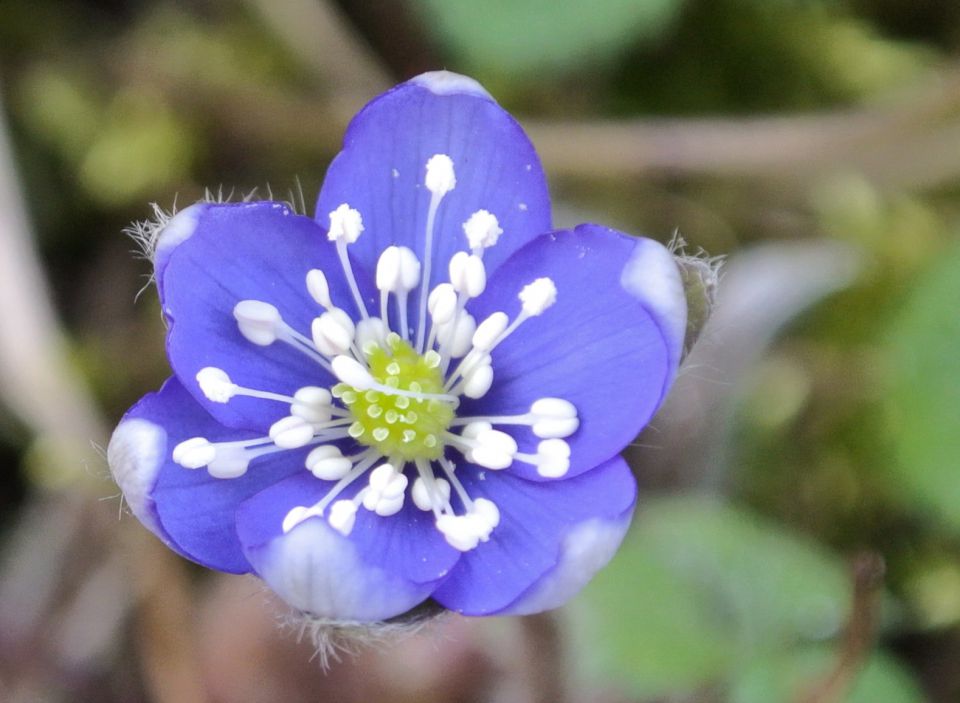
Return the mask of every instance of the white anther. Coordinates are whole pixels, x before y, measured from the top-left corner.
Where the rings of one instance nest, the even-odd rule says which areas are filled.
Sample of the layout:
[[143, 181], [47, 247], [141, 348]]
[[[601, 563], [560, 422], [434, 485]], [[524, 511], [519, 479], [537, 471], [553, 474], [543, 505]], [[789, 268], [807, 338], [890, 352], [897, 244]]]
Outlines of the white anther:
[[358, 507], [352, 500], [338, 500], [333, 503], [330, 508], [328, 518], [328, 522], [331, 527], [345, 536], [350, 534], [354, 526]]
[[245, 474], [251, 461], [256, 456], [249, 451], [239, 447], [230, 447], [223, 451], [218, 451], [216, 457], [207, 465], [207, 471], [212, 477], [222, 479], [230, 479], [237, 478]]
[[331, 361], [333, 371], [337, 378], [342, 382], [353, 387], [358, 390], [368, 390], [372, 388], [376, 385], [376, 381], [365, 367], [355, 359], [349, 356], [341, 355], [336, 357]]
[[450, 281], [454, 289], [459, 293], [464, 294], [468, 297], [478, 297], [486, 287], [486, 273], [482, 259], [478, 256], [461, 251], [454, 254], [449, 263], [449, 271]]
[[529, 316], [538, 316], [555, 303], [557, 295], [556, 286], [551, 279], [543, 277], [537, 279], [523, 288], [518, 296], [522, 304], [523, 312]]
[[534, 416], [532, 430], [535, 435], [543, 439], [569, 437], [579, 428], [579, 422], [576, 407], [568, 401], [558, 398], [543, 398], [534, 402], [530, 408], [530, 413]]
[[479, 498], [473, 501], [473, 505], [470, 511], [464, 516], [471, 526], [479, 541], [485, 542], [488, 541], [493, 529], [500, 523], [500, 514], [499, 510], [495, 504], [487, 499], [483, 498]]
[[383, 252], [378, 261], [376, 273], [376, 285], [379, 290], [396, 293], [402, 291], [408, 292], [418, 285], [420, 278], [420, 263], [413, 251], [407, 247], [397, 246], [389, 246]]
[[216, 447], [205, 438], [201, 437], [194, 437], [183, 441], [174, 447], [172, 454], [173, 461], [183, 467], [190, 469], [199, 469], [211, 463], [216, 458]]
[[537, 449], [537, 473], [546, 478], [558, 478], [564, 476], [569, 469], [570, 448], [568, 443], [562, 439], [553, 438], [544, 440], [539, 443]]
[[[478, 498], [473, 501], [473, 508], [470, 514], [482, 520], [488, 526], [490, 530], [500, 524], [500, 512], [496, 504], [489, 500], [484, 498]], [[487, 533], [489, 536], [489, 529]]]
[[491, 429], [492, 429], [492, 424], [485, 421], [473, 421], [464, 426], [461, 434], [463, 438], [471, 440], [477, 438], [482, 433]]
[[333, 308], [314, 319], [311, 327], [312, 337], [315, 345], [320, 352], [328, 356], [334, 356], [346, 353], [350, 348], [354, 340], [355, 332], [355, 325], [346, 312], [338, 308]]
[[357, 210], [350, 207], [347, 203], [343, 203], [335, 210], [329, 213], [330, 224], [328, 235], [329, 241], [336, 241], [341, 240], [348, 244], [355, 242], [364, 230], [361, 214]]
[[291, 415], [280, 419], [271, 425], [269, 432], [270, 438], [276, 446], [285, 449], [293, 449], [302, 447], [307, 445], [314, 436], [314, 427], [302, 417]]
[[291, 415], [303, 418], [305, 421], [315, 424], [327, 422], [332, 418], [332, 397], [329, 390], [321, 387], [307, 386], [297, 390], [293, 396], [294, 401], [291, 405]]
[[447, 154], [436, 154], [427, 161], [426, 168], [425, 185], [432, 194], [442, 196], [454, 189], [456, 185], [456, 180], [453, 161]]
[[306, 274], [306, 286], [309, 293], [314, 300], [320, 305], [325, 308], [331, 308], [332, 306], [327, 278], [321, 270], [313, 269]]
[[464, 356], [470, 349], [473, 335], [476, 330], [476, 323], [473, 317], [465, 311], [461, 311], [454, 319], [438, 328], [437, 339], [449, 358], [456, 358]]
[[430, 494], [427, 483], [421, 478], [417, 478], [414, 482], [411, 491], [411, 496], [413, 501], [417, 508], [424, 511], [432, 511], [434, 508], [439, 509], [448, 504], [451, 492], [451, 487], [448, 481], [442, 478], [436, 478], [433, 482], [434, 492]]
[[488, 469], [497, 470], [504, 469], [510, 466], [518, 449], [516, 442], [509, 434], [498, 430], [490, 429], [485, 429], [478, 432], [472, 442], [471, 448], [467, 453], [467, 459]]
[[463, 229], [471, 249], [489, 248], [495, 245], [503, 231], [500, 227], [497, 217], [488, 211], [482, 209], [473, 213], [463, 225]]
[[227, 403], [236, 393], [238, 388], [231, 380], [227, 373], [221, 369], [214, 367], [205, 367], [196, 374], [196, 379], [201, 391], [208, 400], [219, 403]]
[[310, 507], [304, 506], [297, 506], [289, 510], [282, 523], [282, 529], [285, 534], [308, 518], [318, 516], [318, 513]]
[[283, 323], [282, 317], [276, 307], [266, 302], [255, 300], [243, 300], [236, 304], [233, 313], [241, 333], [248, 341], [260, 346], [267, 346], [273, 343], [278, 338], [278, 331]]
[[450, 514], [443, 514], [436, 519], [435, 526], [442, 533], [449, 544], [460, 551], [465, 552], [475, 549], [480, 540], [475, 524], [465, 516], [458, 516]]
[[472, 338], [472, 344], [473, 348], [479, 351], [488, 352], [495, 346], [497, 340], [507, 327], [509, 322], [508, 316], [502, 312], [494, 312], [479, 324]]
[[399, 472], [390, 464], [384, 464], [371, 471], [368, 481], [368, 486], [364, 493], [363, 504], [365, 508], [385, 517], [399, 512], [403, 505], [405, 491], [409, 480], [403, 473]]
[[353, 461], [343, 456], [342, 452], [334, 445], [321, 445], [312, 450], [308, 455], [305, 461], [305, 466], [318, 479], [333, 481], [343, 478], [353, 468]]
[[355, 341], [362, 352], [367, 353], [368, 348], [371, 344], [380, 345], [384, 342], [388, 331], [386, 325], [382, 319], [377, 317], [369, 317], [359, 321], [356, 326]]
[[430, 293], [427, 306], [431, 316], [434, 325], [442, 325], [452, 320], [457, 308], [457, 297], [456, 292], [451, 284], [447, 283], [443, 283], [436, 286]]
[[491, 364], [483, 364], [472, 368], [466, 373], [462, 390], [463, 395], [469, 398], [476, 399], [483, 397], [491, 388], [494, 376]]

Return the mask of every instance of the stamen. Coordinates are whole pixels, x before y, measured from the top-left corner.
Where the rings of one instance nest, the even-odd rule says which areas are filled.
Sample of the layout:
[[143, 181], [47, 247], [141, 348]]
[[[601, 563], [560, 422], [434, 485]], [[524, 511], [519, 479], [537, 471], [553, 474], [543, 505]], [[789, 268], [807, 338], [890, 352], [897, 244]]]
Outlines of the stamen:
[[517, 453], [514, 459], [535, 466], [538, 474], [546, 478], [559, 478], [565, 475], [569, 469], [570, 448], [568, 443], [560, 438], [542, 440], [538, 445], [536, 455]]
[[534, 402], [529, 410], [533, 420], [532, 430], [536, 436], [546, 439], [567, 437], [573, 434], [579, 427], [579, 421], [576, 407], [568, 401], [558, 398], [543, 398]]
[[493, 502], [483, 498], [472, 500], [468, 497], [463, 487], [453, 474], [453, 465], [442, 459], [441, 466], [453, 484], [466, 510], [466, 514], [458, 516], [450, 512], [438, 516], [435, 523], [436, 528], [442, 533], [449, 544], [461, 551], [470, 551], [480, 543], [488, 541], [492, 531], [500, 522], [499, 510]]
[[407, 297], [409, 292], [418, 286], [420, 279], [420, 263], [413, 251], [406, 247], [396, 246], [389, 246], [381, 255], [378, 261], [376, 277], [377, 286], [381, 293], [381, 317], [387, 321], [387, 293], [394, 293], [397, 297], [399, 316], [399, 333], [405, 341], [410, 336], [407, 321]]
[[196, 379], [201, 391], [208, 400], [219, 403], [227, 403], [237, 392], [237, 387], [223, 370], [215, 367], [205, 367], [196, 373]]
[[482, 423], [505, 425], [528, 425], [537, 437], [545, 439], [556, 439], [568, 437], [578, 430], [579, 422], [575, 406], [568, 401], [558, 398], [544, 398], [536, 401], [531, 405], [530, 412], [522, 415], [498, 416], [464, 416], [456, 418], [451, 422], [452, 426]]
[[479, 256], [484, 249], [494, 246], [503, 232], [496, 216], [486, 210], [482, 209], [473, 213], [462, 226], [470, 247]]
[[355, 342], [361, 351], [365, 356], [369, 356], [372, 350], [370, 345], [380, 346], [385, 343], [386, 337], [389, 331], [384, 318], [373, 317], [369, 317], [359, 321], [356, 326]]
[[550, 278], [543, 277], [537, 279], [523, 288], [519, 295], [522, 305], [523, 313], [529, 316], [538, 316], [555, 303], [557, 295], [556, 286]]
[[[313, 506], [298, 506], [291, 509], [283, 520], [282, 528], [285, 534], [309, 517], [322, 516], [327, 506], [336, 499], [338, 495], [350, 485], [368, 469], [378, 458], [375, 452], [369, 450], [356, 457], [358, 461], [350, 471], [338, 481], [322, 499]], [[352, 530], [352, 522], [348, 527]], [[335, 529], [339, 529], [336, 525], [332, 525]], [[347, 509], [341, 508], [342, 511]]]
[[259, 346], [268, 346], [279, 340], [309, 356], [326, 369], [331, 371], [330, 362], [317, 353], [312, 341], [289, 326], [282, 318], [276, 307], [263, 301], [253, 300], [242, 300], [235, 305], [233, 313], [241, 333], [250, 342]]
[[333, 307], [329, 291], [329, 285], [325, 275], [321, 270], [313, 269], [306, 274], [306, 286], [309, 293], [314, 300], [325, 309], [329, 309]]
[[508, 325], [509, 319], [504, 312], [494, 312], [478, 325], [471, 340], [472, 348], [449, 376], [444, 389], [454, 393], [460, 393], [460, 387], [456, 384], [461, 374], [466, 375], [475, 367], [483, 363], [490, 364], [489, 352], [493, 349], [501, 338]]
[[311, 328], [313, 342], [318, 350], [326, 356], [332, 357], [347, 353], [353, 344], [356, 331], [355, 325], [346, 312], [339, 308], [332, 308], [320, 316], [314, 319]]
[[366, 509], [372, 511], [381, 516], [386, 517], [397, 513], [402, 509], [408, 480], [405, 475], [391, 464], [385, 463], [372, 471], [368, 480], [368, 486], [363, 498], [363, 504]]
[[255, 300], [242, 300], [235, 305], [233, 313], [241, 333], [247, 340], [259, 346], [268, 346], [274, 343], [280, 336], [280, 332], [284, 324], [281, 315], [276, 307], [266, 302]]
[[269, 432], [270, 439], [279, 447], [286, 449], [294, 449], [306, 446], [314, 438], [315, 426], [299, 416], [290, 415], [280, 419], [271, 425]]
[[183, 441], [174, 447], [172, 454], [172, 460], [179, 465], [189, 469], [198, 469], [208, 465], [216, 457], [216, 447], [204, 437], [194, 437]]
[[348, 244], [354, 243], [365, 229], [359, 211], [350, 207], [348, 203], [343, 203], [335, 210], [329, 213], [330, 226], [328, 232], [328, 240], [338, 242], [343, 241]]
[[328, 517], [328, 522], [330, 526], [345, 536], [349, 535], [354, 527], [358, 506], [353, 500], [340, 500], [333, 503], [330, 509], [330, 513]]
[[415, 348], [421, 353], [425, 351], [424, 342], [426, 320], [427, 290], [431, 280], [431, 267], [433, 255], [433, 241], [436, 216], [440, 204], [444, 196], [456, 187], [456, 182], [453, 161], [447, 154], [436, 154], [429, 159], [426, 165], [425, 186], [432, 193], [427, 215], [424, 252], [425, 258], [423, 270], [423, 283], [420, 287], [420, 298], [418, 308], [418, 325]]
[[462, 450], [467, 460], [489, 469], [496, 470], [504, 469], [510, 466], [518, 450], [516, 441], [507, 433], [493, 429], [489, 423], [481, 422], [473, 422], [466, 426], [460, 436], [449, 432], [445, 433], [445, 438]]
[[438, 326], [437, 337], [442, 359], [441, 368], [445, 372], [450, 360], [454, 358], [462, 357], [470, 350], [472, 337], [476, 330], [476, 322], [471, 314], [461, 309], [451, 322]]
[[486, 285], [486, 271], [482, 260], [479, 256], [460, 251], [453, 255], [449, 263], [449, 271], [450, 281], [455, 291], [468, 298], [475, 298], [482, 293]]
[[432, 194], [442, 196], [456, 188], [456, 180], [453, 160], [447, 154], [434, 154], [426, 163], [425, 185]]
[[236, 478], [245, 474], [252, 460], [260, 456], [283, 451], [282, 447], [269, 444], [269, 438], [259, 438], [237, 441], [212, 443], [204, 437], [194, 437], [181, 442], [173, 449], [172, 458], [174, 462], [185, 468], [192, 469], [207, 468], [209, 474], [214, 478], [227, 479]]
[[358, 310], [362, 318], [367, 318], [368, 314], [355, 277], [352, 268], [347, 252], [347, 245], [355, 242], [364, 230], [360, 213], [344, 202], [335, 210], [330, 213], [330, 228], [328, 232], [328, 239], [335, 242], [339, 260]]
[[462, 394], [470, 398], [475, 399], [483, 397], [491, 388], [494, 376], [492, 366], [488, 363], [471, 368], [469, 372], [465, 375], [462, 386]]
[[306, 386], [297, 390], [291, 400], [291, 415], [298, 416], [315, 425], [328, 422], [334, 415], [347, 416], [347, 412], [339, 408], [334, 407], [332, 403], [332, 396], [329, 390], [325, 388], [312, 386]]
[[429, 474], [420, 470], [420, 462], [417, 466], [420, 476], [414, 481], [411, 491], [411, 497], [416, 507], [426, 512], [433, 511], [438, 517], [440, 511], [449, 506], [449, 500], [451, 492], [451, 485], [446, 479], [434, 477], [432, 470], [428, 468]]
[[334, 445], [321, 445], [312, 450], [308, 455], [305, 461], [305, 465], [316, 478], [324, 480], [339, 480], [348, 474], [353, 465], [353, 461], [349, 458], [344, 456], [339, 448]]

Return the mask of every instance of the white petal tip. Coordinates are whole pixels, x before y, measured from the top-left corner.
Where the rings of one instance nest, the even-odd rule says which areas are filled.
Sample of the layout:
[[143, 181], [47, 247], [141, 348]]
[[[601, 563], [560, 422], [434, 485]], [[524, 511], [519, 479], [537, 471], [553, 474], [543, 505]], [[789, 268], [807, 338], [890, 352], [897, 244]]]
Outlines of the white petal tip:
[[466, 94], [493, 100], [492, 96], [488, 93], [478, 81], [469, 77], [449, 71], [431, 71], [415, 77], [409, 82], [423, 87], [438, 95]]

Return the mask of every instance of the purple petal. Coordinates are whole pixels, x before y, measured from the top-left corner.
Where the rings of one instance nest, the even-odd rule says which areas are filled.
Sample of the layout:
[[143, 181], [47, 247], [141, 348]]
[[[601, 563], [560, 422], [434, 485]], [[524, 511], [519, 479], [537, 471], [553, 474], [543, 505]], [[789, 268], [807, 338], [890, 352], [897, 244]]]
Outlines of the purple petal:
[[316, 219], [326, 228], [330, 212], [345, 202], [361, 212], [366, 230], [350, 249], [361, 265], [372, 271], [382, 250], [393, 244], [408, 246], [423, 260], [426, 219], [431, 195], [423, 184], [427, 159], [436, 154], [446, 154], [453, 160], [457, 185], [444, 199], [438, 211], [434, 241], [431, 286], [445, 279], [448, 261], [454, 252], [468, 248], [462, 225], [476, 210], [485, 209], [497, 216], [504, 233], [497, 244], [484, 257], [490, 271], [530, 239], [550, 229], [550, 206], [545, 179], [536, 153], [520, 126], [473, 80], [455, 74], [440, 72], [425, 74], [395, 88], [371, 102], [352, 122], [344, 139], [344, 148], [329, 167], [318, 201]]
[[578, 593], [614, 556], [629, 528], [633, 513], [632, 509], [615, 518], [596, 518], [585, 520], [568, 531], [560, 546], [560, 554], [556, 566], [532, 586], [514, 602], [496, 614], [501, 615], [524, 615], [540, 612], [561, 606]]
[[305, 472], [303, 451], [284, 452], [255, 460], [244, 476], [232, 479], [213, 479], [206, 469], [187, 469], [172, 462], [170, 457], [173, 447], [187, 438], [201, 435], [211, 441], [227, 441], [251, 438], [255, 433], [227, 429], [219, 424], [193, 399], [176, 378], [171, 378], [158, 392], [146, 395], [126, 414], [113, 434], [108, 450], [108, 458], [113, 474], [134, 514], [169, 546], [188, 558], [211, 568], [234, 573], [248, 572], [250, 567], [241, 550], [235, 527], [235, 512], [240, 502], [291, 473]]
[[[665, 323], [661, 310], [686, 310], [677, 265], [662, 246], [651, 240], [631, 237], [596, 225], [583, 225], [575, 229], [542, 236], [518, 252], [493, 275], [484, 294], [469, 306], [479, 321], [498, 309], [514, 317], [519, 311], [518, 292], [537, 277], [551, 277], [557, 288], [557, 302], [540, 316], [529, 319], [493, 351], [494, 383], [485, 397], [462, 405], [461, 416], [525, 414], [536, 399], [557, 396], [575, 404], [581, 424], [578, 431], [568, 438], [571, 450], [569, 477], [589, 469], [621, 451], [634, 438], [657, 410], [675, 373], [674, 359], [678, 359], [683, 335]], [[521, 452], [535, 453], [539, 440], [527, 426], [502, 427], [516, 437]], [[515, 461], [510, 470], [532, 480], [541, 480], [534, 467]], [[653, 295], [638, 274], [641, 270], [651, 285], [661, 286]]]
[[304, 385], [330, 385], [334, 378], [315, 361], [278, 340], [268, 347], [254, 345], [241, 335], [232, 311], [236, 303], [249, 298], [273, 304], [292, 328], [309, 337], [311, 321], [323, 310], [308, 296], [304, 277], [312, 267], [326, 272], [334, 303], [355, 316], [355, 309], [334, 250], [321, 229], [311, 219], [296, 215], [287, 206], [271, 201], [228, 205], [205, 205], [197, 210], [190, 208], [173, 219], [167, 229], [176, 226], [174, 240], [160, 239], [156, 270], [163, 311], [169, 325], [167, 349], [172, 368], [185, 387], [218, 421], [230, 427], [264, 429], [290, 411], [284, 403], [237, 396], [225, 404], [209, 401], [201, 392], [194, 376], [207, 365], [222, 368], [238, 385], [289, 395]]
[[[281, 528], [286, 512], [297, 506], [311, 506], [327, 494], [333, 483], [297, 474], [244, 502], [238, 513], [238, 530], [246, 554], [257, 573], [276, 591], [295, 607], [324, 617], [360, 621], [383, 620], [403, 613], [425, 600], [458, 560], [461, 554], [448, 545], [433, 525], [433, 516], [418, 509], [408, 499], [401, 511], [394, 516], [380, 517], [361, 508], [349, 537], [336, 532], [320, 517], [309, 518], [284, 535]], [[362, 477], [340, 495], [349, 499], [366, 484]]]
[[[613, 554], [626, 527], [636, 499], [636, 483], [625, 462], [618, 456], [592, 470], [574, 478], [550, 483], [528, 481], [504, 472], [482, 471], [473, 466], [461, 466], [456, 473], [473, 499], [482, 496], [494, 502], [500, 510], [500, 524], [494, 528], [489, 541], [464, 554], [450, 576], [433, 595], [436, 600], [449, 609], [469, 615], [533, 612], [557, 605], [582, 587]], [[594, 561], [582, 553], [585, 546], [602, 550]]]

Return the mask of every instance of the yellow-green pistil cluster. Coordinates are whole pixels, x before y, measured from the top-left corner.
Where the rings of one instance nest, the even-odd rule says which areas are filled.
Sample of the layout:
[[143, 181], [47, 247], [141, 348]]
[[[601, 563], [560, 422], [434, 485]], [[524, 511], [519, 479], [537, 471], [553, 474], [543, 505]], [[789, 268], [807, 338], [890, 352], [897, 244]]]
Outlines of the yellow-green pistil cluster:
[[[363, 391], [341, 382], [332, 388], [332, 392], [349, 410], [355, 420], [349, 429], [349, 435], [362, 444], [375, 448], [387, 458], [409, 461], [417, 459], [438, 459], [442, 455], [444, 444], [442, 437], [454, 418], [454, 409], [450, 404], [434, 399], [419, 400], [408, 396], [387, 394], [376, 390]], [[376, 346], [367, 350], [367, 360], [372, 377], [378, 382], [389, 387], [416, 393], [442, 394], [444, 384], [440, 368], [440, 355], [433, 351], [420, 356], [408, 342], [392, 332], [387, 338], [386, 346]]]

